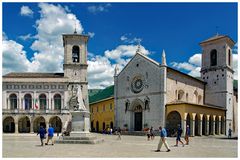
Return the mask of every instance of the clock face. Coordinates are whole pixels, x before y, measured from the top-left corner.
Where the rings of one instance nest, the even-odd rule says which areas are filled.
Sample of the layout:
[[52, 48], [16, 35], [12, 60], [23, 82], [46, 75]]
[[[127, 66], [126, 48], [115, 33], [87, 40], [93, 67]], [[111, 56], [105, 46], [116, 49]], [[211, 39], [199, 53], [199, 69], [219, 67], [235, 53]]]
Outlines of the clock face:
[[139, 76], [135, 76], [137, 77], [134, 77], [131, 83], [131, 88], [132, 92], [136, 93], [140, 93], [143, 89], [144, 87], [144, 83], [143, 79]]

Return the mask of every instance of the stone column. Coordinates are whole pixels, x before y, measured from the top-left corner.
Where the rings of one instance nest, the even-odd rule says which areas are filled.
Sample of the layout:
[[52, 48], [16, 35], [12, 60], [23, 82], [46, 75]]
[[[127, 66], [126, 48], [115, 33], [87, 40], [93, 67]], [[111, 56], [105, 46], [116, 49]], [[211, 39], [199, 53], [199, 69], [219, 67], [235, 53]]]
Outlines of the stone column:
[[52, 110], [51, 97], [51, 91], [49, 91], [48, 94], [48, 104], [46, 110]]
[[16, 134], [20, 133], [18, 131], [18, 122], [15, 122], [15, 134]]
[[190, 125], [191, 125], [190, 128], [192, 135], [193, 136], [195, 136], [195, 121], [196, 113], [192, 113], [192, 117], [193, 117], [192, 121]]
[[199, 128], [199, 135], [202, 136], [202, 124], [203, 114], [200, 114]]
[[213, 135], [215, 135], [215, 123], [216, 115], [213, 115], [213, 121], [212, 125]]
[[19, 91], [18, 96], [18, 108], [17, 106], [18, 110], [21, 110], [21, 91]]
[[219, 136], [221, 133], [221, 116], [219, 116], [219, 120], [218, 131]]
[[46, 119], [46, 131], [48, 131], [49, 125], [49, 123]]
[[210, 115], [206, 115], [206, 119], [207, 117], [206, 122], [206, 135], [210, 135], [209, 126], [209, 121]]
[[226, 124], [225, 117], [222, 118], [223, 124], [223, 134], [226, 135], [226, 130], [225, 127], [226, 129]]
[[186, 128], [187, 122], [186, 124], [187, 118], [188, 113], [184, 113], [184, 121], [182, 126], [183, 134], [181, 135], [185, 136], [186, 132]]

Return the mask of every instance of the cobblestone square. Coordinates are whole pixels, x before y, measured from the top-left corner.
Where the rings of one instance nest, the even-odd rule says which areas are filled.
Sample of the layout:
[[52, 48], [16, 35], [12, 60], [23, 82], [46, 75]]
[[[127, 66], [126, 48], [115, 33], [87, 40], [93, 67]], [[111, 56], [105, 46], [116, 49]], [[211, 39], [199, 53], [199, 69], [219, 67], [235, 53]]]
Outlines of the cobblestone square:
[[[190, 137], [190, 145], [183, 147], [180, 144], [178, 147], [174, 147], [175, 143], [175, 137], [167, 138], [171, 151], [167, 153], [165, 148], [163, 145], [161, 152], [155, 152], [159, 141], [159, 136], [156, 136], [154, 140], [147, 141], [147, 136], [131, 136], [123, 135], [121, 140], [117, 140], [117, 135], [107, 135], [97, 134], [93, 134], [99, 138], [103, 138], [105, 142], [98, 144], [93, 145], [91, 144], [56, 144], [54, 145], [40, 146], [39, 136], [36, 136], [36, 134], [20, 134], [16, 135], [12, 134], [3, 134], [2, 150], [2, 154], [3, 158], [19, 158], [28, 157], [41, 158], [54, 157], [59, 158], [63, 157], [80, 158], [101, 158], [105, 157], [112, 158], [118, 158], [116, 157], [124, 158], [128, 157], [132, 158], [137, 157], [148, 158], [152, 157], [157, 158], [163, 158], [161, 157], [170, 158], [176, 157], [183, 158], [188, 157], [195, 158], [202, 157], [206, 158], [211, 157], [216, 157], [220, 158], [226, 157], [237, 158], [238, 154], [238, 140], [234, 139], [228, 139], [224, 136], [214, 136]], [[54, 139], [58, 138], [55, 134]]]

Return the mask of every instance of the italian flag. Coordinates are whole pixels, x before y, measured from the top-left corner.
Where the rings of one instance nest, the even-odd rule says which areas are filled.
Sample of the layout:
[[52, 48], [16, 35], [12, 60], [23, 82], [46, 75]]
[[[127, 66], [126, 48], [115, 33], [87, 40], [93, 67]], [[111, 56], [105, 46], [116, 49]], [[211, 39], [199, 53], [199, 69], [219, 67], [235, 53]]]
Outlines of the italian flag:
[[39, 100], [35, 99], [35, 108], [38, 109], [39, 103], [38, 105], [38, 101]]

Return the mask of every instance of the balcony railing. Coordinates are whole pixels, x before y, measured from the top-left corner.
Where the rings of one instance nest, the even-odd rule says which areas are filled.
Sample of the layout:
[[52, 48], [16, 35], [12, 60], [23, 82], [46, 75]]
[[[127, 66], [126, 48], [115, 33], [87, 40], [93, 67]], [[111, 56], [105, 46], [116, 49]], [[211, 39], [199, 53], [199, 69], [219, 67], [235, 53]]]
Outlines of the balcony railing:
[[60, 110], [37, 110], [29, 109], [31, 110], [16, 109], [3, 109], [2, 112], [4, 114], [8, 114], [6, 113], [13, 114], [34, 114], [32, 113], [37, 114], [49, 114], [47, 113], [51, 114], [55, 114], [68, 113], [68, 110], [64, 109]]

